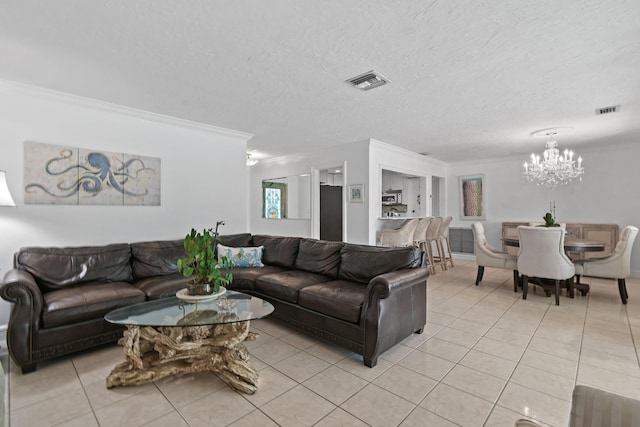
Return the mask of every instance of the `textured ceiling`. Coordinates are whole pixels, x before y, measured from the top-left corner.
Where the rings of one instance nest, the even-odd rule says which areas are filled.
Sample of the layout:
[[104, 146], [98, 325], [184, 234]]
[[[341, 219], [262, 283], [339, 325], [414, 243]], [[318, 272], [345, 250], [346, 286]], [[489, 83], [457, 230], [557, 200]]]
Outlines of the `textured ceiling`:
[[[373, 138], [447, 161], [502, 157], [542, 150], [544, 142], [529, 135], [533, 130], [567, 125], [576, 131], [559, 137], [560, 146], [579, 150], [591, 145], [640, 142], [640, 2], [619, 0], [456, 1], [378, 0], [236, 0], [232, 1], [192, 0], [0, 0], [0, 79], [34, 85], [181, 118], [256, 134], [248, 146], [260, 158]], [[343, 80], [373, 69], [388, 77], [392, 83], [364, 93], [348, 86]], [[595, 108], [622, 104], [620, 113], [596, 117]]]

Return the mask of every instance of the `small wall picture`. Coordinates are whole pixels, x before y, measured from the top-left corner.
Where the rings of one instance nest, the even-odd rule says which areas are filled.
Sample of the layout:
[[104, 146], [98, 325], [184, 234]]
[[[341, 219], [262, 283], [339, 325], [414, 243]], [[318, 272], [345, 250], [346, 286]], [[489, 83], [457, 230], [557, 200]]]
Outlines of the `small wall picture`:
[[364, 203], [365, 196], [364, 195], [364, 184], [356, 184], [352, 185], [349, 185], [349, 202], [352, 203]]
[[485, 179], [484, 175], [459, 176], [460, 208], [460, 219], [465, 220], [471, 220], [486, 219]]

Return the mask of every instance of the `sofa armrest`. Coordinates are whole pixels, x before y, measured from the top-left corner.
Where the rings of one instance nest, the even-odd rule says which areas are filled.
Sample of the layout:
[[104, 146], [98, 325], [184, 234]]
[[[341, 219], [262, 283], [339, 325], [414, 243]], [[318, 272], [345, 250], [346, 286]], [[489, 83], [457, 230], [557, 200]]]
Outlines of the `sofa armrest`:
[[405, 288], [412, 286], [416, 283], [425, 280], [429, 274], [428, 268], [420, 267], [419, 268], [403, 269], [387, 273], [374, 277], [368, 284], [366, 301], [370, 304], [373, 302], [373, 299], [386, 299], [393, 293], [397, 292]]
[[0, 297], [7, 301], [13, 303], [10, 314], [7, 336], [8, 348], [13, 357], [22, 366], [28, 363], [30, 356], [33, 337], [40, 328], [41, 315], [43, 307], [43, 296], [33, 276], [24, 270], [11, 269], [5, 275], [0, 290]]

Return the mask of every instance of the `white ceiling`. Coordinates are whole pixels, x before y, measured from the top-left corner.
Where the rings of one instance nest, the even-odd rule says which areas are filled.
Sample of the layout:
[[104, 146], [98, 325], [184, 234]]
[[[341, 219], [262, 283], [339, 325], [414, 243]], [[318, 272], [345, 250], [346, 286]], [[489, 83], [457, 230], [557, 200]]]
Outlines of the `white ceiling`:
[[[449, 162], [507, 156], [542, 151], [544, 143], [529, 134], [544, 127], [570, 126], [576, 131], [559, 137], [560, 147], [579, 150], [597, 144], [640, 142], [640, 0], [596, 0], [477, 1], [467, 0], [222, 0], [0, 0], [0, 79], [29, 84], [195, 121], [256, 134], [248, 146], [260, 158], [373, 138]], [[392, 83], [364, 93], [349, 86], [343, 80], [373, 69], [388, 77]], [[622, 104], [620, 113], [596, 117], [595, 108]]]

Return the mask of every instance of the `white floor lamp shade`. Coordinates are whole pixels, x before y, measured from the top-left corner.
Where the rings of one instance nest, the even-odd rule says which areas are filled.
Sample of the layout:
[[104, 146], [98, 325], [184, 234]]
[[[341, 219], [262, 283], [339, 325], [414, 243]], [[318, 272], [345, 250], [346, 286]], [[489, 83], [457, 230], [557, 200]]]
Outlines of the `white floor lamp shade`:
[[0, 171], [0, 206], [16, 206], [14, 202], [6, 182], [6, 176], [5, 171]]

